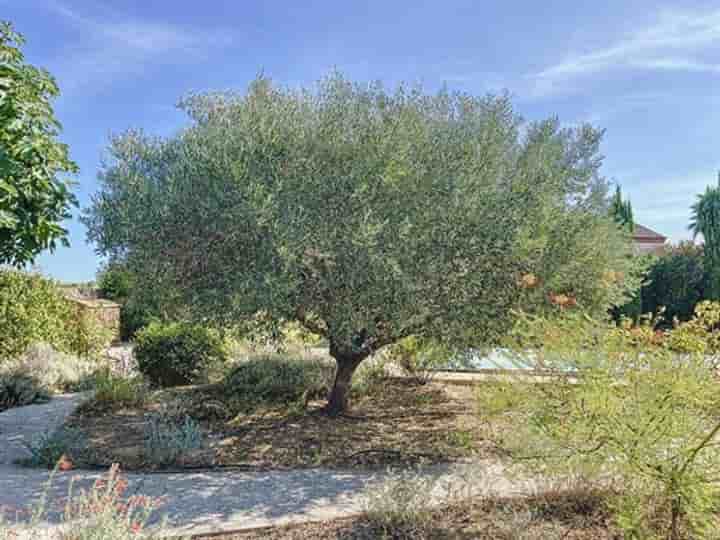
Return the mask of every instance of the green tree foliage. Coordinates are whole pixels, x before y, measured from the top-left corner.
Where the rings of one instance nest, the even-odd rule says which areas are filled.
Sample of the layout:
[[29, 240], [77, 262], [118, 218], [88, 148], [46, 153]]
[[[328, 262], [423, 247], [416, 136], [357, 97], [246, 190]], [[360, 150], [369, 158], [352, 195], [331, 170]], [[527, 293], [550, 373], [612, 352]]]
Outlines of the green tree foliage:
[[610, 207], [610, 214], [613, 219], [624, 228], [630, 232], [633, 232], [635, 224], [632, 206], [630, 200], [625, 201], [623, 200], [621, 187], [617, 184], [616, 190], [611, 200]]
[[108, 337], [100, 327], [78, 310], [76, 306], [64, 296], [57, 283], [40, 275], [13, 270], [0, 270], [0, 342], [0, 362], [22, 355], [30, 346], [40, 342], [50, 344], [57, 350], [85, 355], [96, 351], [107, 343]]
[[706, 298], [705, 291], [707, 280], [704, 269], [703, 247], [695, 245], [691, 242], [683, 242], [654, 260], [648, 271], [645, 283], [642, 288], [642, 313], [658, 314], [663, 311], [664, 325], [670, 325], [673, 320], [686, 321], [691, 318], [698, 303]]
[[126, 341], [133, 339], [138, 331], [154, 321], [163, 319], [161, 311], [151, 290], [137, 285], [141, 278], [134, 273], [127, 265], [117, 262], [110, 262], [104, 266], [98, 274], [97, 281], [98, 287], [103, 297], [121, 303], [120, 320], [120, 328], [121, 340]]
[[692, 216], [689, 228], [695, 236], [702, 235], [704, 240], [704, 249], [705, 267], [707, 274], [707, 297], [714, 300], [720, 299], [720, 173], [717, 187], [708, 186], [703, 194], [698, 195], [698, 200], [691, 207]]
[[[338, 367], [327, 410], [332, 415], [346, 410], [351, 377], [360, 363], [375, 351], [410, 335], [462, 344], [492, 341], [503, 333], [511, 322], [510, 308], [519, 302], [547, 305], [546, 287], [561, 287], [588, 308], [606, 310], [609, 304], [620, 302], [632, 283], [628, 267], [629, 246], [608, 217], [607, 186], [598, 173], [601, 161], [597, 150], [602, 133], [588, 126], [563, 130], [556, 118], [524, 126], [506, 96], [480, 98], [444, 90], [434, 95], [406, 86], [389, 93], [380, 84], [358, 85], [335, 73], [312, 90], [281, 89], [262, 77], [252, 83], [246, 95], [220, 93], [192, 96], [180, 104], [192, 119], [190, 127], [164, 141], [131, 131], [111, 141], [110, 160], [100, 175], [101, 188], [83, 218], [100, 252], [135, 268], [145, 290], [163, 294], [168, 305], [206, 323], [233, 324], [259, 316], [274, 322], [297, 321], [326, 339]], [[609, 282], [598, 279], [609, 269], [619, 269], [626, 279]], [[534, 286], [523, 289], [521, 276], [533, 273]]]
[[23, 37], [14, 32], [10, 24], [0, 22], [0, 263], [21, 266], [29, 262], [43, 249], [54, 249], [58, 241], [67, 245], [67, 232], [59, 223], [70, 217], [69, 208], [76, 202], [66, 183], [58, 178], [58, 174], [78, 171], [76, 165], [69, 159], [67, 147], [58, 141], [60, 125], [56, 119], [50, 102], [59, 92], [54, 80], [47, 72], [25, 63], [19, 47], [23, 44]]
[[491, 416], [505, 417], [509, 427], [501, 444], [537, 475], [538, 471], [578, 475], [601, 482], [615, 493], [612, 501], [618, 523], [628, 538], [711, 538], [717, 527], [715, 512], [720, 489], [716, 481], [720, 466], [720, 454], [716, 451], [720, 430], [720, 415], [717, 405], [720, 393], [714, 364], [707, 355], [718, 352], [720, 305], [707, 303], [698, 306], [698, 318], [667, 333], [656, 332], [651, 325], [638, 327], [609, 325], [576, 311], [559, 320], [524, 316], [518, 325], [512, 345], [525, 358], [529, 346], [533, 351], [530, 360], [541, 363], [550, 373], [542, 384], [519, 380], [499, 382], [480, 395], [481, 409]]
[[130, 271], [120, 264], [109, 264], [104, 266], [98, 274], [97, 279], [97, 286], [103, 298], [115, 301], [122, 302], [126, 301], [131, 294], [133, 287], [133, 277]]

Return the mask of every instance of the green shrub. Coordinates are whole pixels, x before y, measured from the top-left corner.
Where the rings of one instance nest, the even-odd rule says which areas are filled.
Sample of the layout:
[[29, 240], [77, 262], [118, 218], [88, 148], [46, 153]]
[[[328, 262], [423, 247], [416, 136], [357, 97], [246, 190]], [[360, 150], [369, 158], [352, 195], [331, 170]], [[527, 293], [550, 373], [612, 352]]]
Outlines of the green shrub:
[[78, 354], [88, 356], [94, 355], [100, 352], [109, 346], [114, 336], [113, 331], [103, 325], [86, 311], [84, 311], [77, 306], [73, 306], [74, 308], [73, 313], [69, 321], [71, 331], [69, 343], [70, 343], [70, 350]]
[[71, 354], [57, 351], [50, 345], [43, 343], [39, 343], [30, 347], [22, 356], [4, 363], [0, 368], [0, 373], [9, 374], [31, 374], [37, 381], [41, 388], [48, 392], [78, 391], [90, 388], [94, 380], [94, 375], [99, 367], [99, 362], [91, 358], [84, 358]]
[[13, 372], [11, 373], [0, 373], [0, 411], [12, 408], [40, 402], [46, 402], [49, 398], [49, 394], [47, 390], [36, 377], [26, 372]]
[[383, 393], [386, 388], [389, 378], [389, 374], [387, 368], [387, 358], [381, 355], [378, 355], [359, 366], [352, 380], [351, 391], [355, 396], [365, 396]]
[[55, 282], [36, 274], [12, 270], [0, 270], [0, 327], [2, 331], [0, 342], [0, 362], [23, 354], [32, 344], [39, 342], [49, 343], [57, 349], [71, 351], [73, 309], [69, 301], [65, 298]]
[[242, 362], [230, 372], [225, 381], [226, 391], [238, 400], [245, 408], [254, 408], [260, 406], [269, 406], [303, 404], [309, 399], [326, 396], [330, 386], [333, 370], [332, 366], [310, 359], [294, 359], [275, 356], [267, 356]]
[[123, 302], [130, 296], [133, 286], [133, 279], [130, 271], [120, 264], [109, 264], [102, 269], [98, 274], [97, 279], [97, 285], [102, 297], [114, 301]]
[[120, 332], [122, 341], [129, 341], [134, 339], [138, 332], [145, 328], [153, 322], [159, 320], [157, 310], [153, 308], [146, 301], [133, 297], [129, 297], [122, 305], [120, 313]]
[[120, 318], [120, 336], [123, 341], [128, 341], [134, 338], [138, 331], [142, 329], [158, 318], [160, 311], [154, 304], [153, 297], [147, 290], [136, 285], [137, 277], [127, 266], [121, 263], [111, 263], [102, 269], [98, 275], [97, 281], [102, 297], [121, 303]]
[[658, 320], [659, 324], [670, 327], [674, 319], [681, 321], [691, 320], [696, 305], [701, 301], [707, 298], [708, 286], [708, 276], [704, 266], [704, 259], [702, 246], [695, 245], [691, 242], [681, 242], [680, 244], [669, 249], [662, 255], [654, 260], [650, 267], [641, 290], [642, 304], [642, 313], [648, 313], [657, 314], [663, 311], [663, 318]]
[[59, 460], [65, 455], [72, 460], [78, 459], [84, 454], [87, 447], [86, 441], [84, 436], [80, 431], [66, 427], [62, 427], [59, 429], [43, 433], [36, 437], [26, 446], [31, 455], [23, 464], [36, 467], [47, 467], [49, 470], [56, 466]]
[[282, 330], [283, 340], [290, 344], [296, 344], [305, 348], [318, 347], [322, 345], [324, 341], [322, 337], [309, 331], [305, 327], [294, 321], [284, 324]]
[[0, 410], [46, 401], [53, 392], [78, 391], [89, 389], [94, 385], [95, 375], [98, 369], [97, 361], [57, 351], [47, 344], [40, 343], [30, 347], [23, 356], [4, 362], [0, 367]]
[[167, 466], [175, 464], [189, 453], [202, 447], [202, 433], [198, 423], [188, 415], [167, 414], [164, 410], [151, 414], [147, 419], [144, 444], [145, 456], [151, 464], [162, 466]]
[[15, 358], [23, 354], [30, 347], [38, 343], [50, 344], [55, 350], [86, 355], [94, 353], [103, 348], [109, 340], [106, 332], [83, 315], [73, 303], [64, 296], [57, 283], [38, 274], [11, 270], [0, 270], [0, 327], [3, 335], [0, 341], [0, 362]]
[[148, 387], [144, 380], [139, 376], [129, 377], [122, 377], [117, 375], [107, 369], [98, 373], [95, 379], [95, 386], [94, 403], [113, 407], [120, 406], [136, 406], [141, 405], [145, 402], [148, 392]]
[[396, 343], [390, 347], [388, 353], [391, 359], [397, 363], [404, 371], [405, 375], [419, 384], [426, 384], [431, 380], [435, 370], [446, 365], [451, 357], [451, 352], [445, 347], [433, 341], [411, 336]]
[[[527, 317], [519, 318], [516, 347], [519, 352], [556, 373], [547, 376], [541, 384], [525, 380], [488, 382], [479, 395], [482, 413], [491, 416], [498, 414], [505, 417], [502, 445], [534, 473], [578, 473], [601, 482], [612, 478], [622, 487], [620, 496], [611, 504], [618, 525], [629, 538], [713, 538], [720, 487], [715, 481], [720, 470], [720, 455], [716, 450], [720, 437], [720, 387], [717, 382], [715, 367], [703, 350], [676, 353], [672, 337], [654, 340], [652, 331], [646, 333], [643, 328], [621, 327], [594, 320], [580, 313], [567, 313], [561, 321]], [[715, 339], [705, 324], [720, 319], [720, 304], [702, 304], [692, 342], [696, 344], [703, 331], [706, 339]]]
[[182, 323], [163, 324], [153, 323], [137, 334], [134, 350], [140, 372], [147, 377], [151, 384], [162, 387], [169, 387], [207, 382], [209, 370], [227, 361], [227, 355], [223, 341], [217, 334], [201, 326]]

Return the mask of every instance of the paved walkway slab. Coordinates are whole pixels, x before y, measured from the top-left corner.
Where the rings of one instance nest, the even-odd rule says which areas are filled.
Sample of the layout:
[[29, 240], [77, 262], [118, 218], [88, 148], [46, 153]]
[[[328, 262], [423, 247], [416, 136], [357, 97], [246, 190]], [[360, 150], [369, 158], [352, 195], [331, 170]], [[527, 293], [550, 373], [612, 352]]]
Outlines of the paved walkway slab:
[[[394, 474], [351, 470], [309, 469], [296, 471], [175, 473], [169, 474], [127, 474], [128, 492], [164, 498], [166, 502], [161, 511], [169, 520], [168, 534], [197, 534], [335, 518], [355, 514], [363, 510], [366, 491]], [[57, 428], [83, 397], [78, 395], [57, 396], [49, 403], [13, 409], [0, 413], [0, 508], [20, 509], [30, 507], [47, 494], [47, 509], [46, 524], [56, 522], [60, 517], [69, 482], [73, 480], [76, 489], [89, 488], [103, 473], [80, 471], [57, 472], [48, 488], [49, 472], [15, 466], [14, 461], [28, 454], [22, 443], [47, 430]], [[424, 471], [445, 481], [472, 486], [472, 493], [508, 495], [525, 492], [536, 488], [532, 482], [512, 480], [499, 463], [486, 461], [458, 467], [436, 466]]]

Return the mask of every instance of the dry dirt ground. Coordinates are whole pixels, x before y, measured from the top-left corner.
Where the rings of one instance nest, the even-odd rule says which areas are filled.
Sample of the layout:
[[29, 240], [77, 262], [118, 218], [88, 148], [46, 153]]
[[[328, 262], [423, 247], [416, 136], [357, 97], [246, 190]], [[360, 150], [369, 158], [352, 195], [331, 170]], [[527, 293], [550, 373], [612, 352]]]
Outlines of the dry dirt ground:
[[[411, 540], [449, 540], [454, 539], [473, 540], [620, 540], [622, 536], [612, 523], [603, 501], [602, 493], [590, 491], [546, 492], [541, 496], [491, 499], [479, 499], [438, 509], [428, 514], [419, 523], [411, 521], [381, 522], [366, 515], [285, 527], [264, 528], [241, 533], [213, 536], [213, 540], [371, 540], [381, 538]], [[197, 536], [197, 540], [211, 540], [210, 537]]]
[[157, 468], [145, 458], [144, 443], [146, 415], [169, 404], [199, 421], [206, 442], [202, 450], [192, 452], [170, 467], [176, 469], [235, 467], [248, 470], [292, 469], [319, 467], [344, 468], [439, 463], [489, 455], [493, 449], [485, 437], [487, 428], [477, 414], [473, 387], [430, 383], [423, 386], [398, 379], [390, 379], [368, 394], [354, 397], [351, 414], [331, 419], [321, 413], [322, 402], [309, 402], [305, 408], [291, 407], [244, 412], [232, 411], [227, 398], [217, 386], [189, 387], [154, 392], [143, 406], [111, 408], [91, 402], [79, 408], [68, 420], [68, 425], [81, 431], [87, 439], [87, 455], [75, 457], [79, 466], [108, 466], [117, 461], [125, 471], [139, 471]]

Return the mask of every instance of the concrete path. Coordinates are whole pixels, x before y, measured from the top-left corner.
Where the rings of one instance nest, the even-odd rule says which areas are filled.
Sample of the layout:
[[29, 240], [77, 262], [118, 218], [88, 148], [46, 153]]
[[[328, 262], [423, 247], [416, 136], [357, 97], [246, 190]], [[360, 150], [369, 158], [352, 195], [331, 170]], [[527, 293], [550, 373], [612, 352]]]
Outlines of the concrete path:
[[56, 395], [49, 403], [31, 405], [10, 409], [0, 413], [0, 467], [11, 465], [17, 460], [28, 457], [29, 453], [25, 445], [30, 443], [36, 437], [46, 432], [57, 429], [73, 411], [83, 399], [83, 394]]
[[[129, 494], [137, 493], [153, 497], [164, 497], [166, 502], [160, 512], [169, 519], [168, 535], [200, 534], [347, 516], [363, 511], [366, 491], [394, 474], [322, 469], [292, 471], [179, 473], [169, 474], [128, 474]], [[27, 455], [22, 443], [44, 431], [58, 426], [80, 401], [80, 396], [58, 396], [49, 403], [13, 409], [0, 414], [0, 508], [11, 509], [5, 513], [12, 516], [12, 509], [29, 508], [47, 493], [47, 524], [58, 521], [71, 478], [77, 488], [89, 487], [103, 473], [76, 471], [57, 473], [48, 488], [49, 472], [17, 466], [12, 461]], [[479, 462], [459, 468], [433, 467], [424, 472], [443, 481], [469, 486], [472, 492], [507, 495], [525, 492], [536, 488], [532, 482], [511, 480], [503, 467], [497, 463]]]

